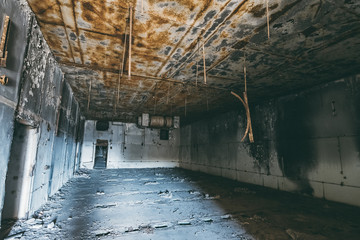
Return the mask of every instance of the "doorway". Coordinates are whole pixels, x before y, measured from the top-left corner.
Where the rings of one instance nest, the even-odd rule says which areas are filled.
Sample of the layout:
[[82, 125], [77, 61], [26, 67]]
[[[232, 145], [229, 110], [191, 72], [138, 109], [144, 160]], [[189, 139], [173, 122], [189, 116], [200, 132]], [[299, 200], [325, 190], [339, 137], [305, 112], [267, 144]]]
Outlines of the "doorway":
[[97, 139], [95, 149], [95, 154], [94, 169], [105, 169], [107, 165], [108, 146], [108, 140], [105, 140]]
[[8, 167], [5, 184], [5, 195], [1, 221], [2, 225], [15, 219], [28, 218], [29, 210], [31, 196], [33, 179], [32, 175], [35, 164], [39, 134], [38, 129], [21, 123], [15, 122], [15, 127], [9, 162], [8, 163]]

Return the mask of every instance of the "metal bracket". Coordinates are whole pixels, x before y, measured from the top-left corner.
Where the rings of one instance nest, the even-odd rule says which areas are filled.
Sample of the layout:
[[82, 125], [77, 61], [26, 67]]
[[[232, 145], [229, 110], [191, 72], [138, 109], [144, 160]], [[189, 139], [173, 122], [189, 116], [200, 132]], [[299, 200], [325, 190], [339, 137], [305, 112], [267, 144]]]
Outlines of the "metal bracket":
[[9, 16], [6, 15], [4, 18], [2, 29], [0, 47], [0, 67], [6, 67], [6, 63], [8, 54], [7, 48], [9, 35], [10, 25], [10, 20]]
[[0, 76], [0, 84], [5, 85], [8, 83], [8, 76], [7, 78], [4, 74], [3, 76]]

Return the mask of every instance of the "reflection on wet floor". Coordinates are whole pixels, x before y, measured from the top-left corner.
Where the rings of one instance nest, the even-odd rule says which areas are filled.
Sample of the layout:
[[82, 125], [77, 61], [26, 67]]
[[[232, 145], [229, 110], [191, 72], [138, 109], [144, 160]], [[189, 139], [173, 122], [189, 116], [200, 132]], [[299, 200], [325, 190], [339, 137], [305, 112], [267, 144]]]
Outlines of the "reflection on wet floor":
[[243, 184], [225, 179], [179, 169], [121, 169], [117, 170], [89, 170], [81, 172], [58, 192], [48, 203], [35, 213], [33, 219], [17, 221], [8, 236], [14, 239], [168, 239], [286, 239], [357, 239], [360, 234], [360, 209], [344, 205]]

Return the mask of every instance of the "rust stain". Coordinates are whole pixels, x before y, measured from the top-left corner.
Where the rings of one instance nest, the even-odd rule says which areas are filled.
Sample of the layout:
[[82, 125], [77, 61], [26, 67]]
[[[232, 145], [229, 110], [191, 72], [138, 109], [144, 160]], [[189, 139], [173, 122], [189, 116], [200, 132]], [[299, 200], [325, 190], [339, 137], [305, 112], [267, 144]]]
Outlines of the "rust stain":
[[66, 38], [68, 43], [71, 56], [72, 59], [74, 63], [76, 62], [74, 57], [74, 53], [72, 45], [70, 41], [69, 36], [66, 25], [64, 19], [61, 7], [61, 2], [60, 4], [59, 0], [56, 0], [57, 5], [59, 10], [60, 16], [62, 20], [62, 25], [64, 29]]
[[80, 8], [82, 13], [80, 16], [91, 25], [91, 29], [95, 29], [100, 32], [110, 32], [112, 33], [123, 32], [124, 28], [122, 21], [127, 15], [128, 4], [123, 1], [119, 1], [110, 5], [108, 5], [106, 1], [98, 1], [82, 0], [80, 4]]
[[[206, 0], [203, 2], [203, 6], [204, 6], [196, 16], [191, 26], [181, 38], [180, 40], [172, 50], [169, 55], [166, 61], [167, 63], [171, 57], [178, 48], [179, 46], [182, 42], [185, 37], [194, 27], [198, 19], [199, 19], [203, 16], [205, 12], [208, 8], [210, 4], [211, 1], [212, 3], [212, 0]], [[164, 63], [159, 69], [157, 73], [156, 74], [157, 77], [158, 75], [164, 67], [166, 63]]]
[[72, 5], [73, 17], [75, 25], [76, 32], [77, 36], [77, 41], [79, 49], [80, 56], [81, 60], [81, 63], [84, 64], [84, 58], [82, 48], [81, 49], [80, 37], [77, 21], [77, 19], [75, 7], [75, 0], [71, 0]]
[[[330, 47], [344, 40], [339, 38], [334, 41], [329, 40], [330, 33], [319, 40], [314, 33], [302, 35], [308, 42], [321, 41], [311, 48], [306, 49], [297, 41], [295, 31], [309, 33], [317, 22], [312, 18], [305, 19], [299, 23], [298, 18], [308, 18], [301, 8], [292, 18], [293, 35], [280, 37], [279, 28], [269, 44], [263, 46], [261, 38], [266, 24], [260, 18], [266, 18], [265, 2], [253, 0], [235, 1], [195, 0], [170, 1], [160, 0], [147, 0], [143, 15], [140, 14], [138, 1], [90, 0], [27, 0], [39, 21], [44, 36], [56, 58], [62, 65], [67, 81], [69, 81], [85, 115], [92, 117], [132, 120], [143, 111], [152, 111], [156, 100], [157, 113], [168, 112], [184, 116], [184, 99], [187, 98], [189, 115], [200, 115], [206, 111], [206, 100], [210, 100], [211, 108], [209, 112], [218, 111], [225, 104], [230, 102], [229, 89], [236, 90], [243, 86], [236, 80], [241, 74], [238, 67], [241, 62], [241, 49], [246, 48], [249, 60], [249, 73], [252, 83], [248, 86], [259, 90], [254, 97], [263, 93], [271, 86], [266, 74], [271, 74], [270, 70], [282, 69], [284, 58], [289, 65], [297, 61], [295, 54], [311, 53], [314, 57], [325, 48]], [[133, 76], [121, 78], [120, 97], [122, 105], [117, 108], [117, 114], [113, 116], [109, 106], [116, 100], [120, 64], [128, 65], [127, 43], [122, 42], [129, 33], [125, 32], [130, 2], [134, 7], [134, 19], [132, 49]], [[200, 37], [205, 35], [208, 42], [206, 61], [210, 72], [207, 87], [199, 82], [195, 87], [196, 59], [191, 58], [196, 55], [195, 51]], [[282, 24], [277, 20], [298, 4], [302, 0], [290, 1], [280, 0], [270, 4], [270, 23]], [[94, 84], [94, 95], [90, 110], [86, 114], [87, 85], [90, 78]], [[330, 11], [328, 15], [319, 17], [323, 21], [334, 21], [337, 11]], [[285, 69], [284, 75], [298, 77], [295, 73], [301, 67]], [[162, 73], [176, 73], [175, 79], [159, 77]], [[355, 38], [359, 33], [350, 26], [348, 37]], [[347, 26], [354, 16], [349, 14], [349, 19], [342, 23]], [[122, 63], [122, 54], [125, 53], [125, 63]], [[291, 84], [282, 79], [285, 86]], [[321, 15], [323, 11], [317, 10], [316, 14]], [[322, 67], [315, 66], [316, 71]], [[74, 72], [80, 72], [78, 77]], [[286, 28], [285, 23], [281, 30]], [[343, 31], [337, 35], [342, 36]], [[279, 55], [276, 51], [284, 53]], [[306, 84], [301, 82], [298, 86]]]
[[56, 0], [42, 1], [44, 0], [28, 0], [29, 5], [36, 15], [38, 21], [42, 22], [51, 23], [54, 25], [59, 25], [63, 24], [62, 18], [61, 18], [60, 14], [60, 10]]

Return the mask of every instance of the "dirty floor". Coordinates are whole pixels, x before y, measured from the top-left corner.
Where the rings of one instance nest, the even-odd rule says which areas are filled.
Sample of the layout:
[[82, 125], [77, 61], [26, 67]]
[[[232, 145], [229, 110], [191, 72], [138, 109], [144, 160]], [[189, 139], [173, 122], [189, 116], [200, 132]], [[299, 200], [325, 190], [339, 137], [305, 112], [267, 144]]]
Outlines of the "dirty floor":
[[360, 208], [314, 199], [240, 183], [225, 179], [179, 169], [120, 169], [118, 170], [92, 170], [82, 171], [68, 183], [39, 210], [28, 220], [20, 220], [15, 223], [7, 239], [137, 239], [167, 239], [204, 239], [208, 240], [219, 239], [264, 239], [268, 240], [295, 239], [317, 240], [328, 239], [360, 239]]

